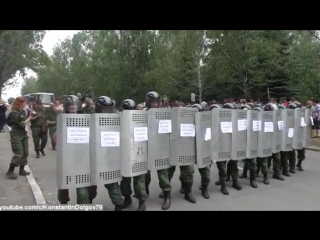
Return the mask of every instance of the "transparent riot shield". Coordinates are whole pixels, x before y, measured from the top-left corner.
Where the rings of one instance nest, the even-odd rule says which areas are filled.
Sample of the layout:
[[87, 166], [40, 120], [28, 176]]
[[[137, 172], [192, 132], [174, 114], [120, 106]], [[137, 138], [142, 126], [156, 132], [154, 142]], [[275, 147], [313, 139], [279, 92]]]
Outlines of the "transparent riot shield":
[[305, 122], [305, 110], [300, 108], [298, 108], [294, 110], [294, 132], [292, 144], [293, 149], [295, 149], [299, 150], [303, 149], [303, 142], [305, 141], [304, 136], [304, 128], [308, 127], [307, 126], [307, 124]]
[[231, 159], [234, 160], [239, 160], [246, 159], [247, 138], [247, 111], [243, 110], [233, 110], [232, 113], [232, 130], [233, 128], [231, 143]]
[[258, 157], [258, 133], [259, 129], [261, 132], [261, 120], [260, 122], [258, 118], [258, 114], [259, 112], [254, 110], [250, 110], [248, 111], [247, 112], [247, 139], [246, 154], [246, 158], [249, 159], [253, 159]]
[[278, 110], [280, 109], [273, 111], [273, 122], [274, 130], [272, 144], [272, 152], [274, 153], [278, 153], [281, 151], [282, 133], [283, 129], [282, 110]]
[[281, 151], [285, 151], [284, 152], [293, 150], [292, 146], [294, 133], [294, 109], [285, 109], [283, 110], [282, 111], [283, 125], [282, 138]]
[[258, 118], [261, 122], [261, 131], [258, 132], [258, 157], [261, 158], [272, 156], [272, 142], [274, 130], [273, 127], [273, 112], [271, 111], [260, 111], [258, 115]]

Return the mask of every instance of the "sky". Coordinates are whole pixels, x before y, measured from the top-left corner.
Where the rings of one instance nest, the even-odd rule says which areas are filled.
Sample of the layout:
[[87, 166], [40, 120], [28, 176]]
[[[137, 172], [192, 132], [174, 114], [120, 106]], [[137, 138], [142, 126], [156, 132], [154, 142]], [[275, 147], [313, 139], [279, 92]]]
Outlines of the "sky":
[[[81, 30], [47, 30], [44, 38], [42, 44], [43, 45], [43, 49], [47, 52], [48, 55], [52, 55], [54, 46], [60, 41], [58, 40], [63, 40], [68, 37], [72, 37], [75, 34]], [[16, 97], [20, 96], [23, 79], [24, 78], [20, 77], [19, 78], [17, 82], [17, 86], [8, 89], [3, 91], [2, 94], [2, 99], [6, 100], [11, 97], [15, 98]], [[32, 76], [36, 76], [36, 74], [31, 70], [29, 70], [27, 75], [28, 77]]]

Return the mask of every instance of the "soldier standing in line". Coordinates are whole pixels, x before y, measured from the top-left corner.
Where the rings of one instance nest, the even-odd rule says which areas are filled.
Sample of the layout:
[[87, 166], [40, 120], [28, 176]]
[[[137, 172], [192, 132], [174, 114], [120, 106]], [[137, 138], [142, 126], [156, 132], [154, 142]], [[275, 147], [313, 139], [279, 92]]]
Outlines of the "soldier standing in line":
[[[146, 210], [146, 206], [145, 201], [147, 197], [146, 189], [145, 176], [146, 175], [141, 175], [133, 177], [134, 184], [133, 182], [134, 187], [135, 197], [139, 200], [139, 204], [138, 211], [144, 211]], [[132, 195], [131, 182], [131, 177], [123, 177], [123, 178], [120, 185], [121, 191], [122, 196], [124, 196], [124, 199], [122, 207], [123, 209], [128, 207], [128, 206], [132, 204], [132, 200], [131, 195]], [[132, 110], [136, 110], [137, 108], [136, 104], [133, 100], [129, 99], [127, 99], [122, 102], [121, 108], [122, 106], [123, 111]]]
[[52, 146], [52, 150], [56, 150], [56, 144], [53, 137], [56, 132], [57, 124], [56, 126], [57, 117], [58, 113], [54, 110], [54, 108], [59, 106], [60, 105], [60, 101], [58, 100], [56, 100], [54, 104], [53, 103], [48, 111], [47, 116], [47, 121], [46, 121], [48, 125], [49, 129], [49, 134], [51, 141]]
[[34, 145], [35, 150], [36, 154], [36, 158], [40, 157], [39, 151], [44, 156], [46, 155], [44, 151], [45, 148], [47, 143], [48, 135], [48, 125], [46, 121], [47, 119], [47, 111], [44, 107], [42, 103], [42, 101], [36, 101], [36, 105], [32, 109], [37, 113], [31, 119], [31, 128]]

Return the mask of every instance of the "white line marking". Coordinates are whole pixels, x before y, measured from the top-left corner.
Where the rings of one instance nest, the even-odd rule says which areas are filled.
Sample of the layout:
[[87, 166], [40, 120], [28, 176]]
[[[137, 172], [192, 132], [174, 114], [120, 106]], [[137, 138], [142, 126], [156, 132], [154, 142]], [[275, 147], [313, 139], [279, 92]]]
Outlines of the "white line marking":
[[26, 176], [28, 181], [30, 185], [34, 196], [37, 204], [47, 204], [45, 199], [39, 186], [34, 178], [33, 174], [32, 174], [31, 170], [27, 164], [25, 167], [26, 172], [27, 171], [30, 172], [30, 175]]

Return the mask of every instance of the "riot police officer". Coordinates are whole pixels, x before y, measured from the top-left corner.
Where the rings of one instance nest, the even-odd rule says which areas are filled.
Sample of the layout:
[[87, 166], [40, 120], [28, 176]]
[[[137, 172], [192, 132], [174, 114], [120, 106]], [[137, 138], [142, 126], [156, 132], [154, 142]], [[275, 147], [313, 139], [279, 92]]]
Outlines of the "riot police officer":
[[[200, 188], [202, 196], [206, 199], [209, 199], [210, 197], [209, 193], [208, 192], [208, 186], [210, 182], [210, 173], [211, 163], [210, 166], [209, 166], [202, 168], [198, 168], [199, 172], [201, 176], [201, 186]], [[192, 105], [192, 108], [198, 108], [199, 112], [205, 111], [205, 108], [203, 107], [204, 106], [199, 104], [196, 104]], [[203, 103], [205, 103], [204, 101]]]
[[[109, 196], [112, 202], [115, 206], [115, 211], [121, 211], [122, 209], [123, 199], [121, 195], [120, 187], [118, 183], [109, 183], [111, 184], [106, 184], [104, 185], [105, 187], [108, 191]], [[114, 104], [110, 97], [105, 96], [101, 96], [96, 99], [95, 106], [95, 113], [114, 113]], [[97, 186], [91, 186], [87, 188], [89, 193], [89, 198], [92, 204], [92, 200], [96, 197], [97, 193]]]
[[[69, 95], [65, 97], [63, 105], [63, 110], [65, 114], [76, 114], [78, 111], [78, 109], [81, 109], [82, 105], [81, 101], [79, 101], [78, 97]], [[76, 189], [77, 199], [77, 204], [90, 204], [89, 196], [88, 187], [81, 187]], [[69, 189], [58, 189], [58, 199], [61, 205], [62, 204], [66, 204], [70, 201], [69, 194]]]
[[[159, 182], [159, 185], [162, 190], [162, 194], [164, 201], [162, 205], [162, 209], [165, 210], [169, 209], [171, 205], [171, 192], [172, 188], [170, 182], [170, 174], [168, 169], [163, 169], [161, 170], [157, 170]], [[161, 106], [161, 98], [159, 94], [156, 92], [152, 91], [146, 94], [145, 101], [146, 111], [151, 108], [160, 108]], [[149, 196], [149, 186], [151, 182], [151, 177], [150, 170], [145, 176], [146, 191]]]
[[[146, 209], [145, 199], [147, 198], [146, 186], [145, 179], [145, 175], [140, 175], [134, 177], [133, 176], [135, 197], [139, 200], [139, 204], [138, 211], [145, 211]], [[131, 185], [131, 177], [123, 177], [123, 178], [120, 185], [121, 191], [122, 196], [124, 196], [124, 199], [122, 207], [123, 209], [128, 207], [128, 206], [132, 204], [132, 200], [131, 196], [132, 192]], [[127, 99], [122, 102], [121, 108], [122, 106], [123, 111], [130, 110], [136, 110], [137, 107], [135, 102], [131, 99]]]
[[[282, 174], [289, 177], [290, 176], [289, 172], [292, 173], [296, 173], [295, 169], [296, 165], [296, 156], [294, 148], [293, 150], [286, 152], [281, 152], [281, 156]], [[293, 102], [291, 102], [288, 106], [289, 109], [292, 109], [301, 108], [301, 104], [299, 102], [295, 101]], [[288, 166], [290, 170], [288, 171]], [[289, 163], [288, 165], [288, 161], [289, 159]]]
[[[229, 193], [226, 188], [225, 183], [227, 180], [227, 168], [228, 166], [228, 171], [232, 178], [233, 182], [232, 187], [236, 189], [237, 190], [241, 190], [242, 188], [238, 181], [239, 173], [238, 165], [236, 160], [229, 160], [228, 165], [227, 167], [227, 161], [220, 161], [216, 163], [219, 171], [219, 177], [220, 179], [214, 184], [219, 185], [221, 185], [221, 192], [226, 195], [230, 194]], [[235, 109], [234, 105], [231, 103], [227, 103], [223, 105], [223, 108], [234, 109]]]
[[[256, 181], [256, 166], [255, 159], [245, 159], [244, 161], [243, 174], [239, 177], [242, 178], [246, 178], [247, 176], [247, 170], [249, 170], [250, 174], [250, 184], [253, 188], [257, 188], [258, 187]], [[243, 104], [240, 108], [240, 109], [245, 110], [252, 110], [252, 106], [251, 106], [248, 104]]]

